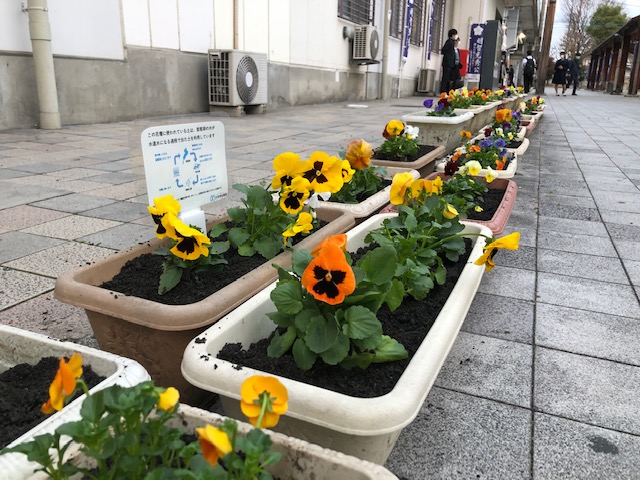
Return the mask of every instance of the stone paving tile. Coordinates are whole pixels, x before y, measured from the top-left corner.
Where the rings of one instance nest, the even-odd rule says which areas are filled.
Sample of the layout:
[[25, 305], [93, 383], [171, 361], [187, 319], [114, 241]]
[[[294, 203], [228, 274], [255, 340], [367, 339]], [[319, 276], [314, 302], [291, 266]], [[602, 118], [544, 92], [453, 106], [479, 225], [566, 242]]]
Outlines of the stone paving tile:
[[120, 225], [120, 222], [105, 220], [78, 215], [72, 215], [59, 219], [44, 223], [22, 230], [22, 232], [51, 237], [72, 240], [93, 233], [97, 232]]
[[28, 185], [19, 185], [15, 184], [10, 181], [0, 181], [0, 209], [4, 209], [39, 201], [70, 193], [66, 190]]
[[98, 153], [90, 154], [86, 155], [88, 158], [104, 160], [105, 161], [116, 161], [125, 159], [130, 156], [131, 150], [129, 149], [119, 149], [121, 150], [106, 151], [102, 151]]
[[587, 197], [591, 198], [591, 194], [588, 188], [583, 183], [579, 186], [569, 187], [558, 185], [545, 185], [541, 183], [540, 188], [540, 195], [569, 195], [574, 196]]
[[115, 201], [107, 198], [102, 198], [86, 194], [73, 193], [68, 195], [61, 196], [48, 200], [35, 203], [32, 205], [36, 206], [59, 211], [71, 213], [78, 213], [82, 211], [107, 205], [112, 203]]
[[538, 235], [539, 248], [594, 255], [612, 257], [617, 257], [617, 254], [610, 239], [609, 238], [586, 235], [575, 234], [567, 235], [566, 233], [553, 231], [540, 231]]
[[537, 286], [537, 301], [563, 306], [622, 316], [636, 317], [640, 318], [640, 309], [637, 298], [630, 287], [618, 284], [614, 284], [548, 273], [539, 272]]
[[584, 196], [556, 195], [548, 194], [540, 194], [540, 202], [542, 203], [554, 205], [561, 205], [573, 207], [577, 207], [595, 209], [596, 205], [592, 198]]
[[437, 386], [490, 399], [524, 407], [529, 407], [531, 401], [532, 349], [530, 345], [479, 335], [464, 332], [460, 332], [435, 382]]
[[0, 233], [4, 233], [10, 231], [16, 231], [46, 222], [58, 219], [69, 215], [63, 212], [42, 208], [35, 207], [28, 205], [20, 205], [14, 207], [8, 208], [0, 211]]
[[38, 295], [53, 289], [55, 283], [53, 279], [47, 278], [29, 273], [18, 271], [3, 267], [0, 267], [0, 310], [4, 309]]
[[605, 209], [600, 209], [601, 214], [604, 222], [608, 223], [612, 223], [628, 225], [640, 225], [640, 213], [630, 213], [626, 212], [616, 211]]
[[92, 169], [79, 167], [75, 167], [64, 170], [48, 173], [47, 176], [54, 177], [59, 177], [68, 180], [83, 179], [103, 173], [103, 172]]
[[637, 346], [638, 319], [562, 307], [538, 302], [536, 306], [536, 345], [604, 359], [626, 363], [640, 366], [640, 351]]
[[129, 201], [117, 201], [117, 202], [101, 207], [81, 212], [85, 215], [98, 218], [124, 222], [128, 222], [139, 219], [143, 217], [148, 217], [149, 213], [146, 205]]
[[556, 415], [606, 428], [610, 428], [636, 435], [640, 434], [640, 397], [637, 393], [640, 389], [640, 367], [627, 365], [589, 357], [537, 347], [535, 363], [535, 405], [539, 412]]
[[500, 255], [500, 265], [509, 267], [526, 269], [529, 270], [536, 270], [536, 248], [520, 245], [518, 249], [514, 251], [509, 251], [508, 255]]
[[97, 163], [92, 166], [93, 169], [104, 171], [109, 171], [113, 172], [125, 170], [131, 168], [135, 165], [131, 160], [123, 160], [119, 161], [102, 163]]
[[[42, 162], [38, 163], [24, 162], [13, 167], [13, 168], [20, 171], [28, 172], [34, 174], [41, 174], [46, 173], [55, 172], [68, 169], [68, 166], [57, 163]], [[29, 155], [33, 155], [33, 152], [28, 152]], [[12, 153], [12, 155], [16, 155], [16, 153]]]
[[0, 324], [7, 325], [46, 335], [66, 341], [77, 342], [94, 334], [92, 330], [86, 315], [84, 309], [63, 303], [54, 298], [53, 292], [48, 292], [0, 312]]
[[627, 259], [623, 259], [622, 261], [631, 281], [632, 285], [640, 286], [640, 261], [636, 261]]
[[[621, 240], [633, 242], [640, 242], [640, 225], [627, 225], [612, 223], [608, 223], [606, 226], [612, 238], [616, 240]], [[640, 248], [640, 245], [637, 246]]]
[[121, 171], [104, 173], [89, 178], [92, 181], [117, 185], [126, 183], [141, 179], [141, 176], [130, 173], [126, 173]]
[[144, 180], [140, 180], [138, 181], [130, 182], [118, 185], [100, 188], [87, 192], [88, 195], [97, 196], [95, 197], [117, 200], [126, 200], [146, 193], [146, 185]]
[[607, 230], [602, 223], [582, 220], [569, 219], [545, 216], [539, 216], [539, 228], [540, 232], [547, 231], [569, 234], [589, 235], [603, 237], [609, 237]]
[[544, 203], [540, 205], [540, 215], [552, 217], [565, 218], [571, 219], [592, 221], [597, 222], [601, 221], [598, 211], [594, 208], [587, 208]]
[[133, 246], [139, 243], [147, 241], [155, 235], [148, 227], [141, 225], [127, 223], [93, 234], [79, 238], [78, 241], [84, 242], [89, 244], [117, 250], [122, 250]]
[[393, 451], [385, 466], [400, 478], [416, 480], [427, 479], [467, 480], [472, 479], [500, 478], [513, 480], [530, 478], [530, 456], [531, 420], [530, 413], [524, 409], [433, 387], [416, 419], [403, 430]]
[[510, 217], [509, 216], [508, 225], [515, 227], [522, 227], [535, 229], [537, 225], [537, 216], [536, 212], [528, 211], [523, 211], [519, 205], [516, 205], [513, 210]]
[[636, 242], [622, 240], [618, 240], [614, 238], [614, 243], [619, 254], [620, 258], [628, 260], [640, 261], [640, 243]]
[[68, 180], [63, 178], [46, 175], [38, 175], [36, 176], [32, 176], [9, 180], [11, 182], [21, 186], [26, 185], [34, 185], [59, 189], [78, 193], [102, 187], [105, 184], [84, 180]]
[[617, 192], [632, 193], [638, 193], [638, 187], [631, 181], [628, 182], [621, 183], [616, 183], [614, 187], [611, 186], [611, 184], [594, 182], [589, 183], [589, 188], [594, 196], [600, 195], [604, 196], [614, 188]]
[[640, 456], [636, 454], [640, 449], [640, 437], [617, 432], [543, 414], [534, 414], [534, 435], [533, 474], [536, 479], [604, 480], [623, 479], [632, 479], [640, 469]]
[[628, 285], [629, 281], [620, 261], [619, 258], [594, 256], [555, 250], [539, 249], [537, 263], [538, 271], [585, 278], [607, 282], [619, 283]]
[[519, 245], [522, 246], [533, 247], [535, 248], [537, 244], [537, 236], [535, 228], [528, 228], [524, 227], [507, 225], [500, 236], [505, 236], [516, 231], [520, 232], [520, 238]]
[[63, 244], [29, 255], [7, 263], [6, 266], [17, 269], [52, 277], [56, 277], [67, 271], [105, 257], [113, 253], [111, 249], [94, 246], [76, 242], [68, 242]]
[[60, 244], [64, 241], [42, 236], [19, 232], [7, 232], [0, 235], [0, 263], [5, 263], [34, 253]]
[[535, 284], [536, 272], [507, 267], [500, 265], [500, 255], [511, 253], [502, 251], [498, 253], [494, 259], [496, 263], [496, 267], [490, 272], [485, 272], [477, 292], [498, 295], [502, 297], [507, 297], [533, 301], [535, 297]]
[[24, 177], [30, 175], [28, 172], [19, 171], [6, 168], [2, 168], [0, 171], [0, 180], [5, 180]]
[[534, 304], [528, 301], [513, 299], [506, 301], [500, 296], [478, 293], [475, 297], [462, 326], [461, 330], [470, 333], [530, 344], [532, 339], [534, 311]]

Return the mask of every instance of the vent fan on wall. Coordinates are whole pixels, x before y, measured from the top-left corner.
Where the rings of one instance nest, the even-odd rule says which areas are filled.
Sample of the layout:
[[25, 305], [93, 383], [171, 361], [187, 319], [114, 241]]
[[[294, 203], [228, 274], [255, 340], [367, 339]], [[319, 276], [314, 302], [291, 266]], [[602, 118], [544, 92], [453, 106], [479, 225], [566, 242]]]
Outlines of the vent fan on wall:
[[378, 54], [379, 48], [379, 36], [375, 27], [371, 25], [360, 25], [354, 27], [353, 48], [353, 60], [375, 60]]
[[208, 80], [210, 105], [222, 105], [233, 106], [266, 104], [268, 100], [267, 85], [267, 54], [245, 52], [234, 50], [208, 50], [208, 61], [209, 73]]

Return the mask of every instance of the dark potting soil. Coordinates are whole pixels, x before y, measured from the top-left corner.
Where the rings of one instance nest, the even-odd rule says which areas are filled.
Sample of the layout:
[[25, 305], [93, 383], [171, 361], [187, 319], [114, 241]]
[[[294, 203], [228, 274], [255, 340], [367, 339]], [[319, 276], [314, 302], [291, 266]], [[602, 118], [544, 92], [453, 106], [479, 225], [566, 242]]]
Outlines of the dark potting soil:
[[[210, 268], [200, 272], [184, 271], [181, 281], [171, 290], [163, 295], [158, 294], [159, 279], [162, 271], [163, 256], [147, 253], [130, 260], [122, 267], [121, 271], [109, 281], [103, 283], [100, 287], [127, 295], [142, 298], [159, 303], [170, 305], [185, 305], [198, 302], [220, 290], [254, 269], [269, 261], [259, 255], [248, 257], [239, 255], [235, 249], [231, 248], [223, 255], [227, 263], [222, 269]], [[321, 220], [319, 229], [328, 223]], [[218, 241], [226, 239], [221, 236]]]
[[465, 239], [467, 250], [458, 262], [445, 261], [447, 272], [445, 285], [435, 287], [423, 301], [417, 301], [407, 297], [396, 311], [392, 312], [384, 306], [379, 310], [377, 315], [382, 324], [384, 334], [388, 335], [400, 342], [408, 352], [408, 359], [380, 364], [372, 364], [365, 370], [357, 368], [346, 370], [338, 366], [327, 365], [318, 360], [312, 369], [306, 372], [298, 369], [290, 353], [276, 359], [268, 357], [266, 352], [270, 339], [265, 339], [251, 345], [248, 350], [242, 350], [241, 344], [227, 344], [219, 353], [217, 357], [238, 365], [244, 366], [310, 384], [355, 397], [371, 398], [384, 395], [392, 390], [430, 329], [451, 292], [466, 263], [471, 250], [472, 241]]
[[483, 212], [477, 212], [473, 209], [466, 213], [469, 220], [473, 220], [486, 221], [491, 220], [498, 208], [505, 194], [506, 190], [500, 189], [489, 189], [487, 193], [485, 193], [484, 198], [476, 202], [483, 208]]
[[391, 155], [386, 155], [375, 151], [373, 159], [386, 160], [402, 162], [412, 162], [436, 149], [438, 145], [419, 145], [418, 152], [412, 156], [399, 158]]
[[512, 140], [512, 141], [507, 144], [506, 143], [506, 148], [512, 149], [516, 149], [520, 147], [522, 145], [523, 141], [519, 140], [518, 141]]
[[[380, 186], [380, 187], [377, 191], [372, 194], [367, 195], [369, 194], [362, 193], [356, 197], [356, 202], [352, 203], [354, 204], [364, 202], [368, 198], [374, 195], [384, 189], [388, 186], [391, 185], [392, 181], [387, 179], [382, 179]], [[334, 197], [330, 197], [329, 202], [332, 202]]]
[[[48, 357], [40, 360], [37, 365], [19, 364], [5, 371], [0, 374], [0, 449], [4, 447], [17, 438], [46, 419], [49, 415], [41, 413], [40, 408], [49, 398], [49, 387], [54, 378], [59, 366], [59, 358]], [[83, 369], [83, 378], [90, 389], [106, 378], [96, 374], [90, 367], [85, 365]]]

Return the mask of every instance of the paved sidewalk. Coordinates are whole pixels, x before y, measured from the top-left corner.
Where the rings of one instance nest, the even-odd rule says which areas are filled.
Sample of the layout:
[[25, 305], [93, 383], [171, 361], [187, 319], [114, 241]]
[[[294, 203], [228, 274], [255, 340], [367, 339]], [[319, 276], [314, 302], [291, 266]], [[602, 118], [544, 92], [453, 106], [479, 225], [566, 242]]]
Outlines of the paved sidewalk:
[[[418, 417], [403, 433], [386, 466], [400, 477], [411, 479], [640, 479], [640, 143], [640, 99], [580, 91], [578, 96], [556, 97], [548, 87], [546, 114], [533, 134], [528, 152], [518, 161], [518, 199], [505, 234], [517, 230], [522, 233], [520, 250], [497, 255], [497, 268], [485, 276], [458, 339]], [[375, 146], [382, 141], [381, 131], [388, 120], [422, 108], [422, 97], [363, 102], [354, 107], [344, 103], [293, 108], [263, 115], [234, 118], [199, 115], [66, 127], [59, 131], [21, 130], [0, 132], [0, 322], [84, 344], [95, 345], [84, 311], [55, 301], [52, 291], [57, 274], [151, 238], [153, 230], [148, 214], [139, 137], [147, 126], [219, 120], [225, 124], [230, 184], [271, 180], [273, 156], [289, 150], [305, 155], [317, 149], [337, 154], [353, 138], [364, 138]], [[209, 214], [219, 214], [226, 205], [208, 207]], [[232, 194], [227, 205], [237, 203], [238, 195]]]

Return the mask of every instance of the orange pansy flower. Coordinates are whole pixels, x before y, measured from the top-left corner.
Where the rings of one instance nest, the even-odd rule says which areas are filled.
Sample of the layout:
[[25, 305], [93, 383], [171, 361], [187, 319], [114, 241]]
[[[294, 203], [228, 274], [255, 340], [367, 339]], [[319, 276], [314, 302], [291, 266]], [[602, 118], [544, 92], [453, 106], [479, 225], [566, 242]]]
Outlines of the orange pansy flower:
[[347, 244], [347, 234], [338, 234], [326, 238], [317, 246], [311, 251], [312, 257], [317, 257], [321, 251], [326, 245], [331, 244], [338, 246], [341, 250], [346, 252]]
[[303, 273], [301, 280], [303, 287], [317, 299], [331, 305], [336, 305], [342, 303], [345, 297], [351, 294], [355, 289], [356, 285], [355, 276], [351, 267], [347, 262], [344, 252], [337, 246], [329, 243], [323, 248], [318, 256], [311, 261]]
[[74, 353], [67, 364], [64, 357], [60, 358], [59, 368], [49, 388], [49, 399], [41, 408], [42, 413], [50, 414], [56, 411], [60, 411], [64, 406], [64, 400], [75, 392], [77, 382], [75, 381], [83, 374], [82, 365], [82, 358], [79, 353]]

